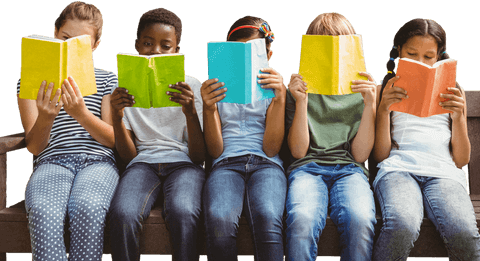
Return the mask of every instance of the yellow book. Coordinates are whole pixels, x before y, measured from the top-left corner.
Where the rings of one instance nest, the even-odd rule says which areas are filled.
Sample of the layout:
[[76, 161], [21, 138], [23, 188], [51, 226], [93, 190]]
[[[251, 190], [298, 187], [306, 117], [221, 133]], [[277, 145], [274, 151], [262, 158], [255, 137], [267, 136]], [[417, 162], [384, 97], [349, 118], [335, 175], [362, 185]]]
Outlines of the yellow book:
[[39, 88], [43, 80], [54, 83], [54, 87], [53, 94], [61, 86], [63, 82], [68, 76], [72, 76], [79, 87], [82, 96], [87, 96], [97, 92], [93, 62], [90, 36], [86, 35], [71, 38], [64, 41], [63, 40], [42, 36], [33, 35], [22, 38], [22, 61], [20, 91], [19, 97], [23, 99], [29, 99], [36, 100]]
[[306, 93], [311, 93], [327, 95], [340, 95], [353, 93], [350, 86], [353, 80], [367, 80], [367, 78], [358, 74], [360, 72], [365, 72], [366, 70], [363, 52], [361, 35], [343, 35], [337, 36], [315, 35], [302, 35], [302, 43], [299, 73], [307, 84], [308, 89]]

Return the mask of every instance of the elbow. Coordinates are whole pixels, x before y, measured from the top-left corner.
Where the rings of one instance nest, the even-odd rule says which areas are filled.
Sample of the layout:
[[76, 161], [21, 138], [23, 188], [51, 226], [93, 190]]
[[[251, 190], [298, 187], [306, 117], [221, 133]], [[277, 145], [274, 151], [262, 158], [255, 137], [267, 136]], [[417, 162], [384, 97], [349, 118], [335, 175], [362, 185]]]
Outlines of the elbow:
[[208, 152], [213, 159], [215, 159], [221, 156], [223, 152], [223, 147], [220, 149], [208, 149], [207, 148]]
[[292, 157], [296, 159], [300, 159], [306, 156], [307, 152], [307, 150], [301, 150], [298, 148], [296, 149], [291, 149], [291, 153]]
[[463, 159], [454, 159], [454, 164], [455, 162], [456, 167], [460, 169], [469, 163], [470, 159], [470, 156], [469, 155]]
[[35, 156], [37, 156], [42, 152], [38, 150], [31, 145], [29, 146], [28, 144], [26, 147], [28, 151], [34, 155]]

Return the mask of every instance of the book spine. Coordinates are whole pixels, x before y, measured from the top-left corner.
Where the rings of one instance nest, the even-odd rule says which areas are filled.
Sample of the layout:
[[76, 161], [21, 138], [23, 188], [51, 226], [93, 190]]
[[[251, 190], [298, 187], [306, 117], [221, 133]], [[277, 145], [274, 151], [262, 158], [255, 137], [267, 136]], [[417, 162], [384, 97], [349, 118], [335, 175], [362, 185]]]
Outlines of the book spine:
[[248, 44], [245, 44], [245, 78], [245, 98], [244, 102], [245, 104], [254, 102], [253, 101], [253, 96], [256, 90], [256, 83], [255, 78], [252, 77], [253, 72], [252, 67], [253, 66], [252, 62], [253, 58], [252, 45], [251, 43], [246, 43]]
[[60, 71], [59, 73], [60, 77], [59, 82], [59, 86], [57, 87], [61, 87], [63, 82], [68, 76], [68, 69], [67, 71], [68, 65], [68, 55], [69, 41], [64, 41], [66, 42], [61, 43], [60, 52], [61, 50], [60, 61], [60, 67], [59, 65]]
[[333, 50], [332, 51], [332, 68], [333, 68], [332, 72], [333, 74], [331, 78], [332, 80], [331, 85], [330, 83], [331, 88], [336, 88], [336, 94], [341, 93], [341, 86], [339, 77], [340, 72], [339, 68], [340, 58], [339, 50], [340, 52], [339, 44], [340, 46], [340, 38], [339, 36], [335, 36], [331, 38]]

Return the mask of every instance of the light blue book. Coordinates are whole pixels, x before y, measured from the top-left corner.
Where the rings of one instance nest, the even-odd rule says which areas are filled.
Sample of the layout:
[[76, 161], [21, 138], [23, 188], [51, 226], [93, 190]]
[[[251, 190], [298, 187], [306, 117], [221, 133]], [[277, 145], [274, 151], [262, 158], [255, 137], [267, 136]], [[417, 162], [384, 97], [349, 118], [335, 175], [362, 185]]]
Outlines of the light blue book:
[[224, 82], [227, 89], [226, 96], [221, 102], [230, 103], [249, 104], [257, 101], [275, 97], [273, 89], [263, 89], [259, 83], [257, 75], [261, 73], [260, 69], [269, 67], [268, 64], [265, 41], [264, 39], [255, 39], [245, 43], [241, 42], [212, 42], [208, 43], [208, 67], [209, 79], [218, 78], [220, 82]]

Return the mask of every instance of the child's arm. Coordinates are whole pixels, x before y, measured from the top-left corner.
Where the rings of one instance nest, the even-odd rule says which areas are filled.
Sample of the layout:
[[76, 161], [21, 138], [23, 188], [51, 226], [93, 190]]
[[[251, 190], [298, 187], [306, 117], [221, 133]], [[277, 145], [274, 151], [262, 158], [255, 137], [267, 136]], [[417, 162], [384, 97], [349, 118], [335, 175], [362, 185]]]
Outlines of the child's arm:
[[60, 89], [57, 90], [51, 103], [50, 99], [54, 85], [54, 84], [50, 83], [45, 94], [46, 81], [42, 81], [36, 101], [18, 98], [18, 103], [22, 124], [25, 131], [25, 140], [27, 149], [34, 155], [38, 155], [47, 147], [49, 140], [52, 126], [56, 117], [60, 111], [63, 104], [62, 99], [57, 103], [61, 94]]
[[220, 117], [218, 112], [216, 103], [224, 98], [227, 88], [217, 89], [225, 85], [224, 83], [218, 82], [218, 79], [209, 79], [202, 84], [201, 90], [201, 94], [203, 101], [203, 111], [204, 133], [206, 145], [208, 151], [210, 155], [214, 158], [218, 158], [223, 152], [223, 139], [222, 135]]
[[364, 108], [358, 132], [352, 142], [352, 147], [351, 151], [355, 161], [362, 163], [368, 159], [374, 144], [375, 138], [375, 129], [376, 107], [376, 85], [374, 80], [370, 74], [362, 72], [358, 74], [368, 77], [368, 81], [362, 80], [355, 80], [351, 86], [353, 92], [359, 92], [362, 94], [364, 101]]
[[131, 107], [134, 103], [134, 97], [128, 94], [128, 90], [121, 88], [116, 88], [113, 92], [111, 96], [110, 102], [111, 108], [111, 120], [113, 124], [114, 133], [115, 141], [115, 147], [121, 158], [125, 163], [129, 162], [137, 156], [136, 148], [134, 142], [134, 135], [132, 131], [126, 129], [123, 120], [125, 107]]
[[382, 97], [381, 101], [379, 98], [380, 92], [378, 92], [377, 97], [378, 97], [377, 102], [378, 105], [376, 118], [375, 139], [374, 145], [373, 152], [374, 159], [378, 162], [382, 161], [389, 156], [391, 148], [390, 121], [390, 112], [389, 108], [393, 103], [397, 103], [408, 97], [405, 90], [399, 87], [393, 87], [394, 82], [395, 82], [400, 78], [397, 76], [392, 78], [387, 82], [386, 86], [383, 91]]
[[262, 88], [270, 88], [274, 89], [275, 95], [267, 110], [266, 117], [266, 126], [263, 138], [263, 150], [268, 157], [272, 157], [278, 154], [281, 148], [283, 142], [285, 127], [285, 106], [286, 88], [283, 83], [283, 79], [281, 75], [272, 68], [267, 68], [260, 70], [265, 73], [257, 76], [262, 79], [257, 81], [262, 84]]
[[77, 85], [72, 77], [68, 77], [64, 82], [62, 86], [62, 100], [64, 104], [64, 111], [73, 118], [97, 141], [103, 145], [113, 149], [115, 145], [114, 131], [111, 122], [111, 114], [109, 108], [107, 108], [109, 104], [110, 95], [105, 95], [102, 99], [101, 107], [102, 119], [100, 119], [90, 112], [86, 106], [80, 91]]
[[452, 145], [452, 152], [453, 160], [458, 168], [460, 168], [469, 163], [470, 158], [471, 146], [468, 135], [467, 122], [467, 111], [464, 92], [461, 90], [453, 87], [447, 89], [454, 94], [445, 93], [439, 95], [443, 98], [450, 99], [439, 104], [444, 108], [451, 111], [452, 125], [452, 135], [451, 139]]
[[194, 92], [188, 84], [184, 82], [179, 82], [175, 85], [171, 85], [168, 87], [178, 90], [182, 93], [170, 92], [166, 93], [172, 97], [169, 99], [182, 105], [182, 111], [186, 118], [187, 129], [188, 135], [188, 143], [189, 155], [192, 161], [196, 163], [202, 163], [205, 159], [205, 145], [204, 138], [198, 116], [195, 106], [195, 101]]
[[306, 83], [302, 80], [302, 76], [298, 74], [292, 74], [290, 83], [289, 84], [289, 89], [292, 95], [295, 100], [295, 112], [291, 127], [290, 127], [287, 139], [288, 145], [292, 155], [294, 158], [299, 159], [305, 157], [309, 148], [310, 138], [309, 134], [307, 113], [308, 97]]

